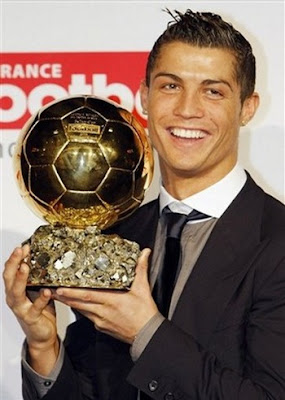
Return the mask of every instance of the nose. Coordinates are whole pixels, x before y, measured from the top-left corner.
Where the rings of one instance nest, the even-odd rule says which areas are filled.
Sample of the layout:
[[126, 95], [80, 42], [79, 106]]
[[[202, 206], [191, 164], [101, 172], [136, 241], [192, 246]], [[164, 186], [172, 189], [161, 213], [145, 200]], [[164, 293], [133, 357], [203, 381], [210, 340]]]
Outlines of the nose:
[[176, 115], [187, 119], [192, 118], [199, 118], [203, 117], [204, 113], [204, 109], [202, 103], [199, 93], [193, 91], [189, 91], [183, 90], [179, 95], [176, 102], [174, 109], [174, 114]]

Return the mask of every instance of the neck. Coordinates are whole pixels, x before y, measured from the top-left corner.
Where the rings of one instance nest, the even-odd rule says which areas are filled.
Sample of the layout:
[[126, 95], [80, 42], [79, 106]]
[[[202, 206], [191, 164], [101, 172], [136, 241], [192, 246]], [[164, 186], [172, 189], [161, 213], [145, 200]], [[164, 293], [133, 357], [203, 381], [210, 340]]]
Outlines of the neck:
[[227, 171], [219, 174], [215, 173], [206, 174], [202, 176], [178, 176], [172, 173], [164, 173], [161, 170], [162, 181], [164, 186], [168, 193], [178, 200], [182, 200], [186, 198], [202, 191], [213, 185], [218, 182], [226, 176], [230, 171]]

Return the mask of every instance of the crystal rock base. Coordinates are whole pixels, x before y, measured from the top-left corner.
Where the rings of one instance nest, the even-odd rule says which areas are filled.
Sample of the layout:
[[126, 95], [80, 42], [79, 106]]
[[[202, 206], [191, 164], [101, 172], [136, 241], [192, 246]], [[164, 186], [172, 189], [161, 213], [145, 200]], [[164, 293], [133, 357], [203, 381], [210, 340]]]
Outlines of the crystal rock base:
[[63, 226], [43, 225], [38, 228], [29, 240], [31, 248], [31, 252], [30, 256], [27, 260], [30, 270], [27, 286], [42, 287], [57, 287], [61, 286], [70, 287], [90, 288], [113, 289], [129, 289], [134, 279], [137, 260], [140, 254], [140, 249], [137, 243], [122, 238], [117, 235], [103, 235], [98, 228], [91, 226], [84, 229], [76, 229]]

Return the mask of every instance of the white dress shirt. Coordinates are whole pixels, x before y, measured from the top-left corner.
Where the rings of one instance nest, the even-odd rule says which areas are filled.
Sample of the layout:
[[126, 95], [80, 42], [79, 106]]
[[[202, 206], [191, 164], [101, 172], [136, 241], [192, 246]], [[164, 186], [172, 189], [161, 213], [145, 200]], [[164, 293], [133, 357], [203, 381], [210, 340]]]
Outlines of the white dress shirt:
[[212, 217], [219, 218], [225, 211], [238, 194], [246, 182], [246, 174], [243, 168], [238, 163], [223, 179], [203, 190], [189, 197], [179, 201], [171, 196], [161, 184], [160, 190], [160, 212], [168, 205], [171, 211], [187, 214], [194, 209]]

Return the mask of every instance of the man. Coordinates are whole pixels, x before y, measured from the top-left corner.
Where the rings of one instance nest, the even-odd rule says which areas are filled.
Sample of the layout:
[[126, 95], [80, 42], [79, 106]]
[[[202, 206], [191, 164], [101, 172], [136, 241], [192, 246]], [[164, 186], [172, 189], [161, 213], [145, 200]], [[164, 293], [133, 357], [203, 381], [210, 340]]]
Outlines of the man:
[[[46, 288], [33, 303], [25, 295], [28, 267], [22, 261], [28, 253], [28, 246], [16, 249], [6, 263], [4, 274], [8, 304], [16, 315], [26, 335], [23, 357], [23, 399], [71, 399], [130, 400], [139, 398], [201, 400], [285, 400], [285, 207], [261, 190], [237, 163], [239, 126], [247, 124], [254, 115], [259, 103], [258, 94], [254, 92], [255, 74], [255, 60], [250, 45], [242, 35], [218, 16], [210, 13], [194, 13], [189, 10], [184, 14], [176, 12], [172, 15], [174, 20], [156, 42], [149, 56], [145, 80], [141, 85], [141, 98], [143, 107], [148, 116], [150, 139], [158, 153], [162, 182], [159, 199], [145, 205], [112, 230], [124, 237], [138, 242], [144, 250], [137, 266], [136, 277], [130, 291], [124, 293], [61, 288], [53, 294]], [[167, 230], [165, 208], [177, 214], [188, 214], [194, 209], [200, 212], [199, 218], [182, 225], [181, 247], [182, 251], [173, 289], [167, 308], [164, 291], [171, 283], [164, 284], [164, 243]], [[60, 301], [76, 309], [77, 321], [68, 327], [64, 346], [57, 338], [55, 311], [51, 299]]]

